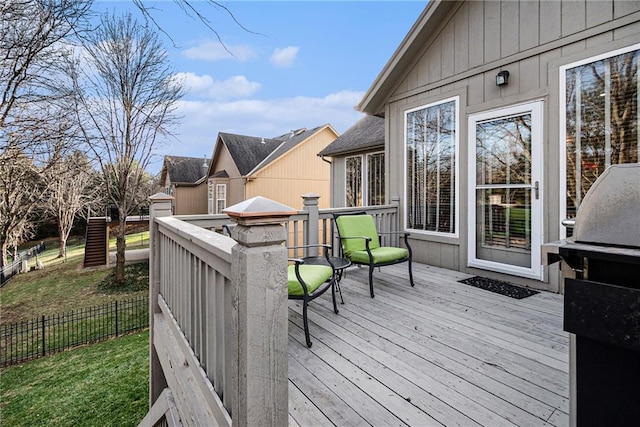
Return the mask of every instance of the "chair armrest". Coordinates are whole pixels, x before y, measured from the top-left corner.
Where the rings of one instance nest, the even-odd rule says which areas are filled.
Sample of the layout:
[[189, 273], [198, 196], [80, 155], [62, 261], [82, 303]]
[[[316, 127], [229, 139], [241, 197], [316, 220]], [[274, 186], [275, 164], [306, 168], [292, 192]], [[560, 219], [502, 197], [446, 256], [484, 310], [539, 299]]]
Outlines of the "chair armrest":
[[373, 240], [369, 237], [365, 236], [341, 236], [340, 238], [341, 240], [352, 239], [363, 239], [369, 241]]
[[410, 234], [409, 232], [399, 231], [392, 232], [394, 231], [390, 232], [378, 232], [379, 235], [395, 234], [399, 235], [403, 235], [410, 236]]

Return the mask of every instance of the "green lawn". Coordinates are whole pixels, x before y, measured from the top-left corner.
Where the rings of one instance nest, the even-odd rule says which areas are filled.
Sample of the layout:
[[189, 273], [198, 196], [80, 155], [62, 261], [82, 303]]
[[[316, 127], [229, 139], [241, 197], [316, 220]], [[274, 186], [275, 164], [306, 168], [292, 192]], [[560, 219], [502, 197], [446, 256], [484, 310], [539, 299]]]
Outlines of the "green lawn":
[[4, 369], [0, 372], [1, 424], [8, 426], [136, 426], [148, 412], [148, 330], [93, 345], [79, 348]]
[[86, 270], [82, 268], [82, 259], [77, 257], [66, 262], [47, 266], [42, 270], [36, 270], [16, 276], [0, 290], [0, 305], [1, 309], [0, 320], [1, 324], [33, 319], [38, 316], [61, 313], [82, 307], [88, 307], [103, 304], [117, 299], [120, 300], [148, 294], [148, 287], [142, 290], [129, 292], [107, 292], [100, 289], [99, 284], [108, 276], [112, 269]]
[[[126, 299], [137, 296], [146, 295], [148, 291], [148, 278], [145, 286], [140, 290], [132, 291], [130, 287], [116, 292], [104, 290], [98, 285], [112, 273], [113, 268], [89, 269], [82, 269], [82, 263], [84, 252], [84, 244], [69, 246], [67, 260], [57, 259], [58, 251], [56, 243], [46, 244], [51, 247], [37, 257], [46, 267], [42, 270], [36, 270], [18, 275], [0, 289], [0, 324], [10, 323], [32, 319], [39, 316], [61, 313], [82, 307], [89, 307], [103, 304], [110, 301]], [[136, 242], [144, 241], [148, 244], [148, 232], [138, 233], [127, 239], [133, 248]], [[145, 280], [144, 276], [138, 279]], [[31, 264], [36, 264], [34, 259]]]
[[[0, 370], [0, 426], [136, 426], [146, 414], [148, 409], [148, 347], [149, 333], [145, 331], [66, 351]], [[0, 289], [0, 324], [32, 319], [39, 316], [55, 314], [148, 294], [148, 278], [141, 277], [149, 272], [142, 266], [132, 266], [133, 277], [141, 290], [131, 290], [132, 285], [123, 290], [105, 290], [104, 282], [108, 280], [113, 268], [82, 269], [83, 246], [79, 244], [69, 247], [67, 261], [57, 258], [57, 244], [47, 242], [49, 249], [38, 256], [46, 268], [18, 275]], [[131, 239], [137, 242], [145, 239], [138, 234]]]

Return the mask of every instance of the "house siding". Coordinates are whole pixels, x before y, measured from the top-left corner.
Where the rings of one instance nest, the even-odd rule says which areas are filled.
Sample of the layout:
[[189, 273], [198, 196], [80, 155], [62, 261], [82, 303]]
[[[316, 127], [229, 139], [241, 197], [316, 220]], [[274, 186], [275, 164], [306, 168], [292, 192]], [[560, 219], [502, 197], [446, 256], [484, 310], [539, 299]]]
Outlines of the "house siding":
[[[560, 212], [558, 207], [560, 182], [559, 101], [559, 68], [563, 65], [640, 42], [640, 2], [618, 1], [548, 1], [474, 1], [460, 2], [452, 6], [445, 22], [432, 24], [437, 28], [409, 68], [401, 71], [401, 77], [386, 98], [385, 114], [387, 125], [388, 198], [404, 198], [404, 111], [453, 96], [460, 96], [459, 127], [459, 212], [460, 222], [458, 237], [437, 236], [413, 233], [414, 260], [429, 264], [474, 273], [479, 271], [467, 268], [467, 247], [469, 239], [466, 235], [468, 204], [468, 118], [470, 114], [537, 100], [544, 101], [543, 126], [543, 166], [544, 242], [560, 239]], [[510, 281], [555, 291], [559, 290], [559, 274], [556, 267], [551, 267], [544, 282], [509, 276]], [[333, 171], [335, 203], [344, 179], [344, 163], [336, 158]], [[499, 70], [509, 70], [509, 85], [500, 88], [495, 85], [495, 76]], [[501, 274], [483, 271], [483, 275], [504, 278]]]
[[176, 186], [174, 189], [174, 215], [207, 214], [207, 188], [206, 183], [195, 186]]
[[337, 134], [328, 126], [316, 133], [252, 175], [246, 186], [246, 198], [258, 196], [266, 197], [297, 209], [302, 209], [302, 195], [311, 192], [320, 195], [319, 208], [328, 208], [331, 204], [330, 173], [330, 165], [317, 156], [319, 152], [337, 138]]
[[245, 181], [240, 175], [240, 173], [232, 157], [227, 148], [224, 144], [220, 144], [218, 156], [214, 155], [215, 163], [211, 169], [211, 175], [215, 173], [223, 170], [227, 172], [229, 178], [225, 178], [215, 183], [223, 183], [228, 185], [227, 190], [227, 198], [226, 205], [231, 206], [245, 200]]

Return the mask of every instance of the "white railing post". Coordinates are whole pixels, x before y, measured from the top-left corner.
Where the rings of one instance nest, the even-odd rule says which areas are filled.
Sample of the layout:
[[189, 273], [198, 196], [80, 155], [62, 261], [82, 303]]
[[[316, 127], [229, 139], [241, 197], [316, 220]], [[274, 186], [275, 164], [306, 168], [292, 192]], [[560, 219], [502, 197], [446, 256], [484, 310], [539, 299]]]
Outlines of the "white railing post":
[[239, 243], [232, 248], [232, 273], [234, 313], [237, 318], [237, 342], [233, 343], [238, 359], [238, 369], [232, 372], [232, 381], [237, 387], [233, 401], [231, 415], [235, 426], [284, 426], [288, 424], [288, 365], [287, 358], [288, 332], [287, 249], [283, 244], [286, 240], [286, 231], [282, 224], [298, 211], [263, 197], [257, 197], [228, 208], [224, 212], [237, 222], [231, 236]]
[[[319, 214], [318, 201], [321, 196], [315, 193], [311, 192], [301, 196], [303, 199], [303, 210], [307, 211], [308, 215], [308, 218], [304, 232], [305, 234], [306, 240], [304, 244], [310, 245], [314, 245], [318, 244], [319, 228]], [[317, 256], [318, 252], [318, 247], [313, 248], [306, 248], [306, 256]]]
[[149, 391], [150, 406], [151, 408], [167, 385], [153, 342], [154, 324], [154, 315], [161, 311], [158, 305], [158, 296], [160, 293], [160, 271], [161, 255], [159, 249], [160, 246], [158, 230], [154, 220], [158, 217], [172, 216], [172, 203], [173, 197], [162, 193], [158, 193], [149, 197], [150, 206], [149, 221], [149, 335], [150, 339], [149, 352], [149, 380], [150, 378]]

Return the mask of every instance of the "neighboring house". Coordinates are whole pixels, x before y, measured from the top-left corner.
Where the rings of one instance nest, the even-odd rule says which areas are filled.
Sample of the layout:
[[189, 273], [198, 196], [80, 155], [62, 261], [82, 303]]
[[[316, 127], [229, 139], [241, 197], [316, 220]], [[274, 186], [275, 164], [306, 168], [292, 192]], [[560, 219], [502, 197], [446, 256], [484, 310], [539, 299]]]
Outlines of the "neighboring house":
[[163, 166], [161, 171], [160, 184], [164, 192], [174, 197], [173, 204], [174, 215], [204, 214], [207, 213], [207, 199], [206, 186], [201, 184], [206, 182], [206, 176], [210, 162], [210, 160], [205, 158], [197, 158], [174, 156], [165, 156]]
[[384, 118], [373, 116], [365, 116], [320, 152], [319, 157], [332, 157], [331, 178], [333, 184], [331, 206], [336, 207], [347, 207], [385, 204], [385, 164], [384, 149], [385, 145]]
[[337, 132], [328, 124], [310, 130], [304, 128], [273, 138], [255, 137], [225, 133], [218, 134], [208, 173], [208, 214], [221, 213], [227, 207], [256, 196], [266, 197], [297, 209], [302, 209], [302, 195], [311, 192], [318, 194], [320, 207], [330, 207], [330, 164], [315, 155], [338, 137]]
[[[556, 291], [560, 289], [558, 268], [550, 267], [548, 273], [541, 265], [540, 244], [565, 237], [567, 232], [560, 221], [573, 216], [592, 182], [612, 163], [638, 163], [639, 142], [638, 107], [639, 92], [640, 2], [622, 1], [431, 1], [357, 106], [360, 111], [385, 118], [386, 202], [399, 197], [403, 229], [410, 230], [415, 261]], [[339, 203], [344, 201], [346, 161], [332, 160], [345, 170], [334, 172], [333, 188]]]

